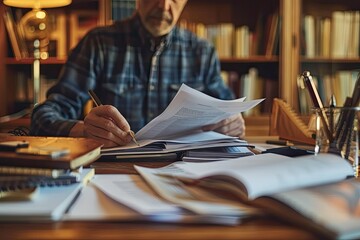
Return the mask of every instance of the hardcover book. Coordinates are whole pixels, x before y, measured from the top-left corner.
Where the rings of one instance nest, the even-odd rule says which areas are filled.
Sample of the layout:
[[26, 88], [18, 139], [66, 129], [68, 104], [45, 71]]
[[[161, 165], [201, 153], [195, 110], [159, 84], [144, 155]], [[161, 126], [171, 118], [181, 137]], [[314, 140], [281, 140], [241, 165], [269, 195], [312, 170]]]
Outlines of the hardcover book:
[[16, 147], [12, 150], [0, 151], [0, 166], [6, 166], [27, 167], [38, 168], [65, 169], [75, 169], [89, 164], [98, 159], [102, 145], [98, 142], [92, 139], [82, 138], [58, 137], [41, 137], [19, 136], [0, 136], [0, 145], [5, 145], [6, 143], [17, 142], [24, 142], [28, 143], [28, 147]]

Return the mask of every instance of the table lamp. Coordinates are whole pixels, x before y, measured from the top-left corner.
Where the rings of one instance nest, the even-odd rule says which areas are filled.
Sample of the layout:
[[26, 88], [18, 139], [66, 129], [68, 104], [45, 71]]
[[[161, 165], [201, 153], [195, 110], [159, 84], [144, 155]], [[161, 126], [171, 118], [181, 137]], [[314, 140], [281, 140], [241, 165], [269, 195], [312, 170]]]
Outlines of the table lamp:
[[19, 28], [25, 38], [33, 43], [33, 59], [34, 57], [33, 66], [33, 89], [34, 93], [33, 102], [34, 106], [39, 103], [40, 87], [40, 59], [44, 59], [48, 58], [47, 45], [48, 47], [50, 30], [47, 18], [47, 13], [41, 8], [49, 8], [62, 7], [70, 4], [73, 0], [3, 0], [3, 3], [8, 6], [22, 8], [32, 8], [32, 10], [27, 13], [20, 19], [19, 24]]

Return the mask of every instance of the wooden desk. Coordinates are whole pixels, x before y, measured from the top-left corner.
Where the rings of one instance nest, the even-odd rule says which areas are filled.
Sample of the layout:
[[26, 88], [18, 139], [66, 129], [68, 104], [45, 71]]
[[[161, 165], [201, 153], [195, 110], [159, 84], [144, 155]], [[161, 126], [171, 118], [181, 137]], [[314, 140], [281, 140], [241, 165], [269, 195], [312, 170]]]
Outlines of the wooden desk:
[[[211, 225], [169, 224], [150, 223], [98, 222], [66, 222], [44, 223], [0, 223], [0, 239], [34, 239], [38, 240], [45, 239], [100, 239], [104, 240], [109, 239], [165, 239], [201, 239], [205, 240], [214, 239], [218, 240], [223, 239], [320, 239], [318, 237], [308, 232], [276, 219], [253, 219], [244, 221], [244, 223], [236, 227]], [[131, 174], [136, 173], [133, 168], [133, 163], [127, 162], [103, 162], [99, 161], [90, 165], [96, 169], [96, 173], [127, 173]], [[159, 167], [164, 166], [170, 163], [165, 161], [157, 162], [136, 162], [137, 165], [149, 167]]]

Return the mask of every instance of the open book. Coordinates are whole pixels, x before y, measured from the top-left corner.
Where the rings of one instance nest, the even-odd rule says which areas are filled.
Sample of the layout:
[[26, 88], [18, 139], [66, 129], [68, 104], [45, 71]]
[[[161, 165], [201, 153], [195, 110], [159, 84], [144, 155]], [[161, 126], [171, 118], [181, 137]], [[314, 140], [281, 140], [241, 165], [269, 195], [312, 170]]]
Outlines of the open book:
[[[354, 171], [351, 165], [345, 160], [338, 156], [330, 154], [309, 155], [293, 158], [270, 153], [240, 158], [236, 160], [204, 163], [190, 163], [180, 162], [161, 168], [150, 170], [160, 176], [177, 179], [186, 184], [201, 186], [216, 193], [230, 192], [239, 198], [241, 202], [260, 207], [285, 219], [301, 226], [310, 228], [323, 236], [339, 238], [360, 237], [360, 182], [353, 178], [346, 181], [348, 177], [354, 176]], [[135, 167], [142, 176], [149, 170], [140, 167]], [[161, 188], [153, 188], [161, 192]]]
[[183, 84], [164, 112], [150, 122], [136, 133], [135, 136], [140, 146], [133, 143], [120, 147], [106, 149], [102, 149], [102, 155], [140, 154], [161, 152], [165, 153], [204, 147], [219, 146], [225, 146], [220, 144], [226, 140], [227, 146], [234, 146], [243, 145], [245, 142], [239, 142], [236, 138], [214, 133], [204, 133], [201, 128], [207, 125], [216, 123], [231, 116], [247, 110], [259, 104], [263, 99], [254, 100], [245, 102], [244, 98], [232, 100], [222, 100], [214, 98], [191, 88]]

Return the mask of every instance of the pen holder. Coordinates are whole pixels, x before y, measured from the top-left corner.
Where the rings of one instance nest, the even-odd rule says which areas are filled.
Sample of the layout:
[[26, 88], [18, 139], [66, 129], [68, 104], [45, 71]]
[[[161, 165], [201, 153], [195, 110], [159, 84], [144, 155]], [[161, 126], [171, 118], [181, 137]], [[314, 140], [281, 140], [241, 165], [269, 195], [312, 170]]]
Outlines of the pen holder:
[[359, 136], [360, 132], [359, 128], [360, 116], [360, 107], [326, 107], [322, 108], [315, 108], [314, 110], [316, 114], [316, 132], [315, 155], [322, 152], [339, 154], [343, 158], [349, 161], [352, 165], [354, 169], [354, 174], [357, 178], [359, 174]]

